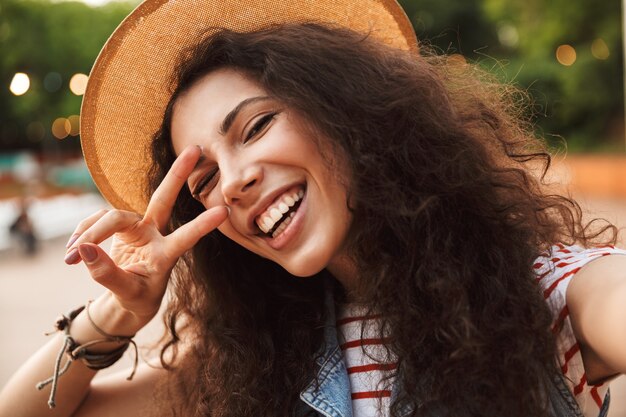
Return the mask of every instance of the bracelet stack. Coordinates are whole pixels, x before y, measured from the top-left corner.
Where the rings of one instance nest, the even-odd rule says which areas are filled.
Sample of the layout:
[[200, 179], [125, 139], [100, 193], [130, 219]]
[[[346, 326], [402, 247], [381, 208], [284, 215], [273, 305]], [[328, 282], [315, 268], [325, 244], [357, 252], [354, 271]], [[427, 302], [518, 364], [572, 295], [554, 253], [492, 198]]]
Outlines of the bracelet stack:
[[[133, 339], [134, 336], [120, 336], [110, 335], [99, 327], [93, 320], [89, 311], [89, 307], [92, 301], [90, 299], [85, 306], [81, 306], [73, 310], [69, 313], [58, 318], [55, 323], [55, 331], [45, 334], [49, 335], [60, 331], [64, 333], [64, 340], [63, 345], [56, 359], [53, 375], [49, 378], [38, 383], [36, 387], [39, 391], [49, 384], [52, 384], [48, 405], [51, 409], [55, 407], [55, 397], [59, 377], [63, 375], [69, 368], [72, 362], [76, 360], [80, 360], [89, 368], [93, 370], [98, 370], [106, 368], [112, 365], [121, 358], [131, 344], [135, 351], [133, 368], [126, 380], [131, 380], [135, 373], [138, 362], [138, 351], [137, 346]], [[85, 309], [88, 320], [96, 331], [103, 337], [83, 344], [79, 344], [74, 340], [70, 334], [71, 322]], [[121, 345], [112, 351], [103, 353], [93, 353], [87, 349], [93, 346], [104, 343], [110, 343], [112, 342]], [[64, 352], [68, 357], [67, 362], [61, 368], [61, 363]]]

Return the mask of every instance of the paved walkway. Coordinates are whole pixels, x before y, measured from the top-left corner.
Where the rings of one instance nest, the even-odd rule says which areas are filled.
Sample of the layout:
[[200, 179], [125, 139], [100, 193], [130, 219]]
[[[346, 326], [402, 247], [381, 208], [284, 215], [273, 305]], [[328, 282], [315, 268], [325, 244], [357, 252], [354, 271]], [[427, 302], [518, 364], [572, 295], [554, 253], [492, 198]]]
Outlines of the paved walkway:
[[[0, 358], [0, 387], [4, 385], [12, 373], [40, 346], [47, 340], [42, 332], [51, 330], [52, 323], [59, 313], [84, 303], [87, 299], [96, 297], [103, 291], [102, 287], [92, 281], [83, 265], [68, 266], [63, 263], [65, 238], [45, 242], [40, 253], [32, 258], [25, 258], [15, 251], [0, 252], [0, 327], [3, 333]], [[626, 226], [626, 201], [595, 200], [591, 203], [582, 202], [583, 207], [592, 208], [597, 215], [601, 215], [617, 224]], [[610, 417], [626, 416], [626, 378], [622, 377], [612, 384], [613, 398]], [[145, 346], [150, 344], [160, 336], [162, 330], [157, 319], [138, 335], [138, 341]], [[127, 354], [125, 360], [102, 372], [112, 372], [130, 366], [130, 359]], [[622, 246], [626, 248], [626, 240], [622, 239]]]
[[[44, 333], [52, 330], [53, 323], [57, 316], [98, 296], [105, 290], [91, 279], [84, 264], [69, 266], [63, 262], [67, 237], [43, 243], [41, 250], [33, 257], [26, 257], [15, 251], [0, 251], [0, 327], [3, 332], [0, 359], [0, 388], [4, 385], [19, 366], [48, 340]], [[140, 346], [152, 346], [161, 335], [163, 329], [159, 319], [155, 319], [137, 335], [136, 340]], [[128, 352], [122, 361], [99, 373], [103, 375], [130, 367], [132, 362]], [[108, 246], [106, 241], [104, 247]]]

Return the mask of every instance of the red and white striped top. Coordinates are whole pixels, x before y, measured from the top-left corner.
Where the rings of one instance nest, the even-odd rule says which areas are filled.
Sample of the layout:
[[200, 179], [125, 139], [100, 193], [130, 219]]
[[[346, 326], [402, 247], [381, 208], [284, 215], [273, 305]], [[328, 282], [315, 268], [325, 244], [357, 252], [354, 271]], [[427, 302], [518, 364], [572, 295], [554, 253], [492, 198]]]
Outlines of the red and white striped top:
[[553, 330], [556, 334], [557, 344], [558, 361], [567, 383], [585, 417], [597, 417], [608, 389], [608, 383], [590, 386], [587, 382], [579, 346], [574, 335], [566, 302], [566, 291], [571, 280], [577, 271], [589, 262], [607, 255], [616, 254], [626, 255], [626, 251], [611, 246], [595, 248], [584, 248], [577, 246], [569, 246], [557, 245], [552, 248], [552, 256], [547, 255], [537, 259], [534, 268], [545, 298], [554, 314]]
[[[566, 290], [574, 274], [590, 261], [611, 254], [619, 254], [626, 255], [626, 250], [611, 247], [591, 248], [587, 249], [576, 246], [553, 246], [552, 256], [546, 255], [537, 259], [533, 266], [547, 302], [554, 314], [553, 330], [556, 334], [558, 361], [567, 383], [585, 417], [597, 417], [609, 384], [592, 385], [587, 384], [579, 347], [573, 332], [566, 303]], [[366, 315], [366, 309], [361, 305], [348, 304], [340, 306], [337, 323], [339, 340], [351, 385], [351, 392], [354, 417], [388, 416], [393, 378], [384, 382], [382, 378], [397, 368], [397, 358], [385, 348], [385, 338], [380, 338], [378, 315]]]
[[397, 358], [385, 348], [386, 338], [380, 338], [380, 323], [377, 315], [366, 315], [367, 311], [363, 306], [354, 304], [340, 305], [337, 323], [338, 337], [351, 386], [353, 417], [362, 417], [389, 416], [391, 388], [394, 382], [392, 378], [384, 382], [383, 378], [390, 375], [397, 368]]

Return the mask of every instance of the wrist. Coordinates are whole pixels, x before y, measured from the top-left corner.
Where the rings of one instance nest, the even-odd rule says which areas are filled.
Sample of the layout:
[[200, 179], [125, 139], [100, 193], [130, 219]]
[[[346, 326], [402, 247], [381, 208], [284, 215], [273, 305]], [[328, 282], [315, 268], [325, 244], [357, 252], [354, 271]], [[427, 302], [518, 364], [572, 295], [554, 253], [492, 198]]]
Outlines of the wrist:
[[[145, 325], [145, 321], [135, 315], [131, 312], [122, 308], [113, 297], [108, 294], [105, 294], [89, 304], [89, 316], [85, 309], [72, 321], [70, 333], [74, 340], [79, 344], [85, 344], [97, 340], [105, 338], [101, 332], [112, 336], [131, 337]], [[119, 343], [115, 342], [98, 343], [89, 349], [95, 352], [102, 352], [111, 351], [119, 347]]]
[[[131, 373], [127, 379], [131, 381], [137, 368], [138, 360], [138, 349], [133, 337], [136, 331], [132, 331], [132, 335], [114, 334], [109, 333], [95, 323], [90, 312], [90, 305], [98, 304], [100, 313], [107, 312], [106, 327], [110, 327], [118, 331], [139, 328], [134, 314], [119, 308], [111, 308], [110, 297], [100, 297], [97, 302], [89, 301], [86, 305], [78, 307], [70, 312], [59, 317], [55, 324], [56, 331], [63, 333], [62, 338], [63, 342], [55, 363], [53, 375], [37, 384], [36, 388], [40, 390], [51, 384], [51, 390], [48, 405], [52, 410], [56, 405], [55, 399], [57, 390], [58, 379], [68, 370], [72, 363], [79, 360], [89, 369], [96, 370], [107, 368], [117, 362], [131, 345], [134, 349], [134, 364]], [[68, 358], [61, 369], [60, 365], [63, 354], [67, 354]]]
[[93, 327], [98, 328], [110, 335], [129, 337], [133, 336], [150, 321], [151, 317], [143, 317], [123, 307], [111, 292], [107, 292], [89, 304], [89, 312], [92, 323], [88, 323]]

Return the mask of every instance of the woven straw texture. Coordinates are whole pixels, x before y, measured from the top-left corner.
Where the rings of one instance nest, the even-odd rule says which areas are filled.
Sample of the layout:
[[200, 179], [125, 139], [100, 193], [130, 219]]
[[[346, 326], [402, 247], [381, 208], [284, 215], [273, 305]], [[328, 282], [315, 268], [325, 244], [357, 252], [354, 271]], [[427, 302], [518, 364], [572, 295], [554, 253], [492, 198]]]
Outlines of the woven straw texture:
[[367, 33], [392, 46], [406, 50], [417, 50], [417, 42], [409, 20], [395, 0], [302, 0], [278, 2], [263, 0], [148, 0], [136, 8], [119, 26], [102, 49], [91, 72], [81, 111], [81, 142], [87, 165], [96, 184], [103, 195], [114, 207], [144, 213], [148, 203], [146, 174], [150, 165], [149, 144], [152, 136], [159, 127], [169, 97], [172, 71], [182, 49], [187, 47], [210, 27], [223, 27], [241, 31], [252, 31], [274, 23], [305, 21], [327, 22], [349, 27], [360, 32]]

